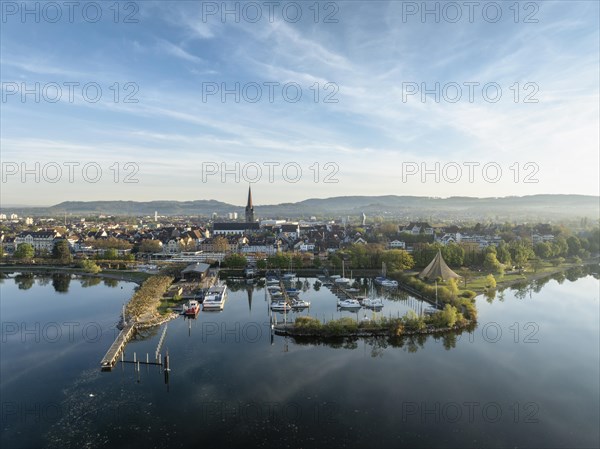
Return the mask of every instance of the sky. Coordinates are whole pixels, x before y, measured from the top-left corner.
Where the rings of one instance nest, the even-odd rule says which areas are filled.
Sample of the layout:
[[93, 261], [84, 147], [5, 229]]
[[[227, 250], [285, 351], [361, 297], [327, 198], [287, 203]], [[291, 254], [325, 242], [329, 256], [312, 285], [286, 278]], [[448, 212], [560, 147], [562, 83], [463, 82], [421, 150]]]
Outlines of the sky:
[[248, 185], [252, 185], [255, 204], [270, 204], [346, 195], [499, 196], [551, 193], [599, 195], [599, 140], [600, 14], [598, 1], [474, 2], [337, 1], [333, 2], [202, 2], [198, 1], [78, 2], [2, 2], [0, 41], [1, 84], [0, 151], [2, 170], [0, 205], [52, 205], [63, 201], [116, 200], [188, 200], [211, 199], [245, 205]]

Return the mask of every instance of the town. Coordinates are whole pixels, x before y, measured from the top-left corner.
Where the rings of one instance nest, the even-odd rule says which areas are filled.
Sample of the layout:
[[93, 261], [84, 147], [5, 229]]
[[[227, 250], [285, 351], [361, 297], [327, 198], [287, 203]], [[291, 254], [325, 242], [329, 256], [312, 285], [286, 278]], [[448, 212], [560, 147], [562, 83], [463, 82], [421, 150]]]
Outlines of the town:
[[518, 270], [520, 274], [587, 260], [598, 255], [600, 236], [597, 224], [585, 218], [567, 225], [560, 223], [466, 223], [415, 221], [401, 222], [370, 218], [365, 215], [318, 221], [314, 218], [294, 221], [276, 218], [258, 218], [249, 187], [244, 217], [238, 217], [237, 213], [207, 217], [160, 216], [158, 210], [153, 216], [129, 217], [106, 216], [22, 217], [9, 213], [0, 214], [0, 236], [2, 263], [75, 264], [84, 270], [110, 268], [147, 270], [171, 263], [208, 263], [221, 268], [240, 269], [248, 266], [260, 269], [340, 269], [343, 261], [348, 270], [378, 270], [384, 262], [390, 272], [424, 268], [439, 250], [450, 267], [468, 278], [474, 277], [470, 272], [493, 274], [499, 282], [507, 274]]

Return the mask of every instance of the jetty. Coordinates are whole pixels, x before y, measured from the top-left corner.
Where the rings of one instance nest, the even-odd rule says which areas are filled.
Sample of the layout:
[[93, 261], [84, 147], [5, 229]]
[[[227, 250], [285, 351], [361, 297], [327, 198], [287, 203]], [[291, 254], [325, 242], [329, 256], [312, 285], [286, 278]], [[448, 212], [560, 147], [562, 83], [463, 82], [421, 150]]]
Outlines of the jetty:
[[119, 357], [122, 353], [126, 345], [131, 338], [135, 332], [135, 323], [131, 323], [125, 325], [118, 335], [114, 342], [110, 347], [101, 361], [101, 369], [104, 370], [112, 370], [112, 369], [118, 360]]

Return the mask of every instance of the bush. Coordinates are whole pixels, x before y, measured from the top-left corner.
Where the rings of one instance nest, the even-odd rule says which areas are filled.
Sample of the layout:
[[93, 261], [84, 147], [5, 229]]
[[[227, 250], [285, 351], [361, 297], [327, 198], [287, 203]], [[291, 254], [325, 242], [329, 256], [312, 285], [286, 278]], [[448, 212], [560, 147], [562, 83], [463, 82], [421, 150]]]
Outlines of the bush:
[[78, 265], [78, 267], [82, 269], [84, 272], [89, 273], [95, 274], [101, 271], [101, 269], [95, 262], [91, 260], [86, 259], [81, 261]]
[[300, 316], [302, 317], [297, 317], [295, 321], [295, 327], [298, 327], [308, 329], [318, 329], [322, 327], [321, 322], [317, 319], [313, 317], [307, 316]]

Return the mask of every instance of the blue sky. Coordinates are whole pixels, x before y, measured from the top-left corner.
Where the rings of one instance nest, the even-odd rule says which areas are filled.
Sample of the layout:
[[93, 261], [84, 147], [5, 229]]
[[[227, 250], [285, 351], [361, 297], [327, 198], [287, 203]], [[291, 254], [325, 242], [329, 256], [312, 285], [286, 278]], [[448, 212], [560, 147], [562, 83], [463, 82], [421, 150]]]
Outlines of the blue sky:
[[[599, 194], [599, 3], [595, 1], [521, 2], [516, 24], [514, 2], [498, 2], [502, 16], [493, 24], [495, 9], [480, 1], [470, 22], [466, 3], [427, 2], [428, 8], [440, 8], [439, 22], [434, 15], [420, 16], [425, 2], [318, 2], [319, 16], [315, 21], [315, 2], [277, 2], [271, 22], [267, 3], [229, 2], [228, 9], [241, 8], [238, 22], [233, 14], [222, 17], [222, 2], [120, 2], [118, 23], [112, 2], [98, 2], [103, 17], [92, 23], [96, 10], [78, 2], [71, 23], [67, 6], [57, 1], [63, 17], [51, 24], [56, 12], [44, 2], [29, 2], [28, 8], [39, 8], [39, 19], [3, 2], [1, 30], [2, 99], [1, 110], [2, 204], [48, 205], [68, 200], [214, 199], [243, 205], [249, 180], [257, 179], [256, 165], [263, 175], [252, 184], [256, 203], [263, 204], [342, 195], [504, 196], [543, 193]], [[80, 86], [96, 82], [103, 91], [96, 103], [84, 99]], [[237, 89], [240, 96], [203, 95], [209, 87]], [[422, 86], [432, 90], [437, 82], [443, 95], [438, 103], [432, 94], [421, 97]], [[24, 87], [35, 91], [39, 82], [40, 101], [19, 91]], [[40, 173], [40, 183], [31, 174], [21, 178], [23, 167]], [[66, 83], [79, 83], [70, 102]], [[475, 83], [473, 102], [468, 100], [468, 82]], [[53, 82], [61, 86], [61, 99], [51, 103], [56, 91]], [[490, 101], [499, 85], [503, 96], [496, 102]], [[454, 103], [456, 85], [461, 88], [462, 98]], [[96, 163], [85, 178], [82, 166]], [[92, 181], [97, 166], [103, 170], [96, 183]], [[73, 183], [66, 164], [74, 162]], [[263, 17], [254, 23], [250, 21], [259, 9]], [[296, 102], [290, 101], [299, 90], [303, 96]], [[123, 23], [127, 14], [138, 23]], [[486, 98], [482, 93], [483, 85], [491, 87]], [[266, 83], [273, 83], [273, 102]], [[124, 102], [127, 93], [138, 103]], [[223, 180], [222, 167], [232, 171]], [[421, 174], [423, 168], [431, 170], [424, 180]], [[136, 183], [123, 182], [127, 173]], [[463, 17], [451, 23], [459, 9]], [[338, 102], [324, 102], [327, 94]], [[293, 22], [298, 9], [303, 17]], [[259, 98], [255, 85], [263, 89]]]

